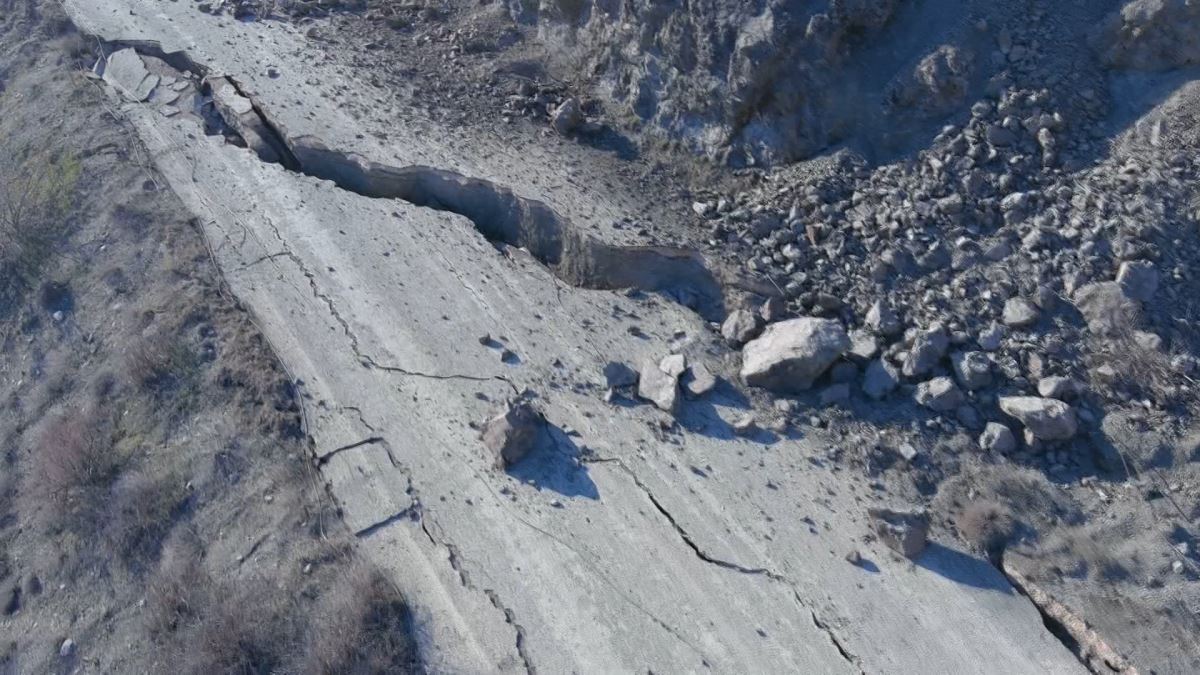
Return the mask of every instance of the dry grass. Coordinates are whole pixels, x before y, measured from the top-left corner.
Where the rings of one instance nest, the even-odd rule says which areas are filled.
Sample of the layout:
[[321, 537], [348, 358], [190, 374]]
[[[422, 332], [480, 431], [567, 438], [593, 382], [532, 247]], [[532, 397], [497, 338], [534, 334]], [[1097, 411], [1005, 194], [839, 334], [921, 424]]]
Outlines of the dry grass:
[[[323, 579], [313, 578], [303, 594], [287, 591], [292, 584], [254, 575], [215, 581], [205, 568], [198, 538], [185, 533], [173, 535], [149, 584], [146, 599], [147, 630], [153, 638], [173, 646], [182, 673], [262, 673], [285, 672], [312, 675], [342, 675], [417, 672], [410, 611], [397, 590], [379, 573], [356, 562], [343, 551], [332, 564], [345, 569], [330, 569]], [[318, 593], [315, 603], [306, 600]]]
[[62, 512], [68, 511], [94, 500], [95, 492], [105, 487], [119, 470], [119, 462], [113, 450], [111, 430], [106, 422], [93, 408], [75, 413], [63, 413], [46, 422], [37, 437], [32, 453], [28, 489], [24, 491], [45, 500]]
[[1015, 536], [1016, 524], [1010, 509], [998, 502], [989, 500], [978, 500], [969, 504], [955, 519], [955, 525], [961, 537], [974, 548], [984, 553], [994, 561], [998, 561]]
[[387, 673], [415, 672], [416, 655], [410, 611], [395, 587], [378, 572], [353, 564], [350, 569], [324, 597], [314, 614], [314, 619], [310, 627], [301, 672], [312, 675]]
[[68, 231], [67, 216], [74, 202], [81, 166], [74, 157], [58, 157], [36, 154], [28, 157], [0, 156], [0, 307], [28, 288], [39, 276], [43, 268], [63, 241]]

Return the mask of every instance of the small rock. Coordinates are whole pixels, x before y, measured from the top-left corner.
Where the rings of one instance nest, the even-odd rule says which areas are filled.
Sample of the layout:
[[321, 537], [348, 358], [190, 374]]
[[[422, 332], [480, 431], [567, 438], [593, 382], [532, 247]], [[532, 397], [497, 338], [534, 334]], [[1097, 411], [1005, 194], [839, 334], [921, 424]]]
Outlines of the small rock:
[[761, 325], [759, 317], [750, 311], [740, 309], [731, 312], [723, 323], [721, 329], [722, 336], [730, 346], [738, 347], [753, 339], [759, 332]]
[[[678, 376], [669, 374], [660, 364], [652, 361], [646, 361], [641, 368], [637, 392], [638, 396], [653, 403], [660, 409], [670, 413], [674, 413], [678, 403]], [[674, 367], [674, 362], [669, 366]]]
[[755, 431], [757, 427], [754, 415], [743, 415], [733, 422], [732, 427], [735, 433], [740, 436], [745, 436], [752, 435]]
[[882, 399], [894, 390], [899, 385], [900, 371], [889, 362], [882, 358], [878, 358], [870, 363], [865, 372], [862, 388], [865, 394], [871, 398], [877, 400]]
[[848, 357], [856, 360], [865, 362], [873, 358], [878, 353], [879, 349], [877, 339], [874, 334], [866, 330], [856, 329], [849, 333], [851, 345], [847, 355]]
[[1137, 301], [1148, 301], [1153, 297], [1159, 286], [1159, 274], [1154, 265], [1146, 261], [1126, 261], [1121, 264], [1119, 268], [1116, 281], [1120, 285], [1127, 297]]
[[545, 421], [541, 414], [526, 401], [510, 404], [505, 412], [488, 421], [483, 434], [484, 444], [495, 457], [496, 465], [501, 469], [511, 466], [519, 461], [533, 450], [545, 425]]
[[1074, 436], [1078, 428], [1078, 422], [1074, 409], [1061, 400], [1027, 396], [1009, 396], [999, 398], [999, 407], [1004, 413], [1017, 419], [1035, 439], [1048, 441], [1069, 439]]
[[962, 386], [968, 390], [976, 390], [987, 386], [992, 382], [991, 361], [983, 352], [960, 352], [951, 355], [951, 361], [955, 377]]
[[939, 412], [947, 412], [955, 409], [965, 402], [965, 396], [950, 377], [943, 376], [918, 384], [914, 398], [918, 404]]
[[927, 373], [937, 366], [946, 353], [949, 347], [949, 338], [943, 326], [935, 323], [917, 336], [914, 341], [903, 367], [903, 374], [907, 377], [918, 377]]
[[76, 650], [76, 643], [71, 638], [67, 638], [60, 644], [59, 654], [60, 658], [67, 659], [72, 657]]
[[871, 508], [868, 512], [873, 529], [883, 543], [892, 549], [910, 559], [916, 558], [926, 547], [929, 527], [928, 514], [923, 510], [904, 511], [884, 508]]
[[990, 352], [998, 350], [1001, 346], [1006, 333], [1004, 327], [996, 323], [992, 323], [987, 329], [982, 330], [976, 340], [982, 350]]
[[681, 382], [684, 388], [690, 396], [696, 398], [704, 396], [713, 390], [717, 383], [717, 379], [704, 364], [692, 364], [683, 375]]
[[870, 308], [865, 317], [865, 323], [868, 328], [877, 334], [883, 336], [889, 336], [897, 334], [903, 329], [903, 325], [895, 311], [891, 307], [878, 300]]
[[919, 456], [919, 452], [913, 444], [906, 442], [900, 444], [897, 449], [898, 454], [906, 461], [911, 463], [913, 461]]
[[577, 130], [584, 123], [584, 116], [578, 98], [570, 97], [557, 107], [552, 115], [551, 122], [552, 126], [559, 134], [568, 135]]
[[1078, 383], [1074, 380], [1068, 377], [1058, 376], [1043, 377], [1038, 383], [1037, 387], [1038, 393], [1041, 397], [1064, 400], [1071, 398], [1078, 394]]
[[777, 321], [782, 320], [786, 313], [786, 305], [782, 299], [778, 297], [770, 297], [760, 308], [759, 315], [764, 323], [773, 323]]
[[1015, 297], [1006, 301], [1002, 315], [1002, 322], [1007, 326], [1015, 328], [1023, 328], [1034, 324], [1038, 320], [1039, 310], [1034, 304], [1023, 298]]
[[1016, 450], [1016, 439], [1010, 428], [1002, 424], [994, 422], [989, 422], [979, 437], [978, 442], [980, 447], [985, 451], [1003, 454], [1007, 454]]
[[686, 357], [682, 354], [672, 354], [663, 358], [659, 364], [659, 368], [668, 375], [674, 378], [678, 378], [683, 374], [687, 367]]

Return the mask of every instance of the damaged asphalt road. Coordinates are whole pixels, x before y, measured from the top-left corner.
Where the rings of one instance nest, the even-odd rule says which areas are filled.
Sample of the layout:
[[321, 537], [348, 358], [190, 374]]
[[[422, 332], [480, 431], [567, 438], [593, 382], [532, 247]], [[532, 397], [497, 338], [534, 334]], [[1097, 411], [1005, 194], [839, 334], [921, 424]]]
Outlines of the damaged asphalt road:
[[[288, 144], [299, 172], [201, 131], [204, 120], [171, 102], [123, 104], [171, 187], [202, 223], [230, 287], [249, 308], [301, 385], [321, 471], [365, 549], [412, 601], [425, 632], [425, 662], [437, 672], [949, 672], [1080, 672], [1080, 663], [1045, 629], [1035, 608], [987, 564], [946, 549], [929, 552], [917, 566], [870, 547], [876, 571], [845, 563], [846, 551], [863, 547], [858, 501], [869, 489], [806, 461], [824, 450], [819, 438], [782, 438], [769, 444], [732, 436], [725, 421], [738, 413], [735, 400], [687, 403], [681, 432], [663, 433], [660, 414], [646, 407], [612, 407], [601, 400], [600, 373], [610, 358], [636, 362], [680, 345], [697, 361], [711, 359], [713, 336], [699, 315], [678, 302], [604, 289], [628, 286], [629, 264], [569, 263], [572, 251], [603, 257], [638, 242], [612, 240], [593, 225], [620, 217], [629, 203], [585, 175], [565, 181], [557, 167], [583, 164], [579, 149], [524, 145], [438, 127], [381, 103], [371, 118], [351, 116], [342, 98], [371, 95], [309, 53], [303, 37], [284, 24], [221, 22], [180, 3], [67, 1], [81, 29], [110, 41], [151, 41], [233, 81], [283, 139], [321, 138], [336, 154]], [[497, 472], [483, 451], [476, 426], [516, 391], [536, 391], [542, 411], [572, 447]], [[691, 258], [669, 252], [684, 267], [699, 310], [719, 299]], [[381, 174], [394, 183], [366, 197]], [[480, 223], [483, 210], [505, 217]], [[578, 461], [589, 455], [620, 461]]]

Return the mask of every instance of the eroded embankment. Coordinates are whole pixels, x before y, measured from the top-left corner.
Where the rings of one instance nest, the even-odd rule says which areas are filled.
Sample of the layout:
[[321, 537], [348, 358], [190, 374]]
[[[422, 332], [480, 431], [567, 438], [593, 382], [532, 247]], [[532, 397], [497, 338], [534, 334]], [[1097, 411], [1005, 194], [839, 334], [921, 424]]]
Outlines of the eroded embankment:
[[328, 180], [353, 193], [375, 198], [397, 198], [420, 206], [453, 212], [468, 218], [488, 241], [524, 248], [566, 282], [574, 286], [595, 289], [635, 288], [663, 293], [713, 320], [724, 316], [721, 285], [698, 253], [684, 249], [664, 247], [624, 247], [607, 244], [580, 232], [578, 228], [543, 202], [520, 197], [511, 190], [488, 181], [426, 166], [393, 167], [368, 160], [356, 154], [334, 151], [312, 137], [304, 137], [294, 141], [284, 139], [304, 174]]
[[332, 182], [340, 188], [369, 198], [398, 199], [420, 206], [456, 213], [469, 219], [483, 236], [492, 242], [526, 249], [563, 281], [575, 287], [604, 290], [633, 289], [659, 293], [693, 309], [708, 320], [720, 320], [725, 316], [723, 285], [700, 253], [684, 248], [656, 246], [616, 246], [591, 237], [542, 201], [521, 197], [508, 188], [494, 182], [428, 166], [393, 166], [372, 161], [358, 154], [331, 148], [318, 137], [290, 135], [233, 76], [219, 74], [184, 52], [168, 52], [158, 42], [139, 40], [107, 41], [105, 53], [127, 48], [161, 61], [175, 69], [199, 77], [227, 131], [237, 136], [263, 161], [279, 164], [288, 170]]

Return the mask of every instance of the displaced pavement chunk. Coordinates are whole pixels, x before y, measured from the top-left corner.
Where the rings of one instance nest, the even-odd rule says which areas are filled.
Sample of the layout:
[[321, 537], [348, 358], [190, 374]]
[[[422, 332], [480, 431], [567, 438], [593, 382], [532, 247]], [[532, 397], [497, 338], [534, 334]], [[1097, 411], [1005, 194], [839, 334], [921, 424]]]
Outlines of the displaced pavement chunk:
[[541, 414], [527, 401], [510, 403], [506, 411], [488, 421], [483, 434], [483, 441], [488, 450], [495, 456], [496, 466], [501, 469], [506, 468], [520, 461], [535, 447], [541, 432], [545, 425], [545, 421]]

